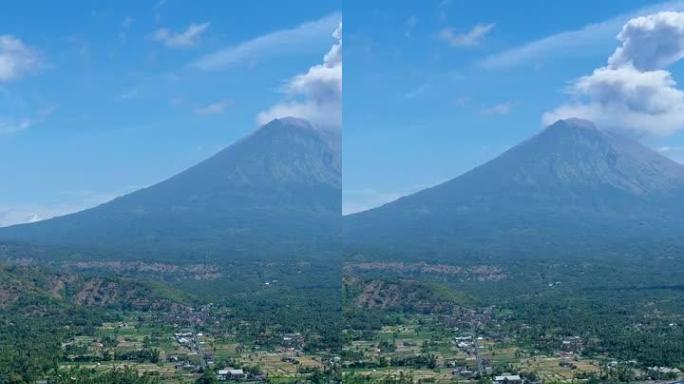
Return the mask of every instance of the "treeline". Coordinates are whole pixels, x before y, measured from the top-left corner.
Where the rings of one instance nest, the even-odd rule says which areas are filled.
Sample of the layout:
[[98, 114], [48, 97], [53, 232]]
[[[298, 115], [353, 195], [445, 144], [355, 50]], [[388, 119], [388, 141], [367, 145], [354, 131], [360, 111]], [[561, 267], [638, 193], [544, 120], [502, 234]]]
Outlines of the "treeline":
[[[438, 280], [452, 290], [474, 298], [479, 305], [496, 306], [495, 317], [503, 328], [491, 331], [496, 334], [511, 337], [528, 350], [547, 354], [558, 352], [565, 337], [579, 336], [583, 341], [580, 351], [587, 356], [607, 356], [619, 360], [636, 360], [642, 368], [652, 366], [684, 367], [684, 302], [684, 286], [679, 282], [684, 266], [676, 254], [669, 254], [663, 250], [656, 257], [641, 250], [634, 250], [633, 255], [596, 255], [573, 259], [560, 259], [553, 255], [539, 254], [518, 258], [490, 260], [492, 264], [501, 270], [505, 278], [492, 281], [473, 279], [454, 279], [438, 274], [415, 276], [389, 271], [357, 272], [353, 278], [360, 280], [383, 279], [390, 281], [410, 277], [427, 281]], [[345, 288], [345, 328], [357, 331], [346, 335], [348, 342], [360, 335], [362, 339], [371, 339], [374, 331], [386, 325], [401, 323], [401, 317], [391, 310], [355, 308], [355, 300], [362, 291], [357, 287]], [[459, 265], [467, 268], [468, 264], [459, 260]]]
[[159, 376], [151, 373], [141, 374], [135, 370], [127, 368], [121, 369], [114, 369], [104, 372], [99, 372], [92, 369], [74, 368], [67, 371], [60, 371], [55, 378], [50, 380], [50, 383], [59, 384], [72, 384], [76, 383], [81, 384], [161, 384]]
[[336, 268], [312, 263], [299, 264], [295, 263], [271, 263], [266, 266], [257, 263], [244, 265], [235, 263], [223, 278], [209, 281], [187, 281], [179, 283], [180, 287], [225, 309], [225, 313], [214, 313], [220, 326], [212, 326], [209, 330], [212, 334], [230, 333], [236, 336], [238, 342], [248, 345], [256, 344], [267, 349], [279, 346], [282, 342], [282, 335], [286, 333], [301, 333], [306, 342], [304, 344], [305, 351], [326, 351], [337, 352], [342, 348], [341, 327], [340, 276]]
[[10, 383], [15, 384], [32, 383], [55, 373], [59, 364], [65, 357], [61, 345], [62, 341], [76, 335], [93, 335], [97, 326], [103, 322], [117, 319], [117, 314], [81, 307], [65, 306], [42, 296], [23, 295], [13, 304], [0, 311], [0, 384]]
[[356, 373], [344, 374], [342, 382], [345, 384], [413, 384], [414, 380], [413, 375], [401, 372], [399, 375], [388, 375], [381, 377], [375, 377], [368, 375], [354, 374]]
[[[589, 299], [578, 296], [549, 299], [537, 298], [533, 300], [514, 300], [508, 305], [514, 314], [506, 324], [506, 332], [516, 337], [518, 341], [535, 349], [548, 353], [558, 350], [563, 339], [570, 336], [580, 336], [583, 340], [582, 353], [587, 356], [608, 356], [620, 360], [637, 360], [642, 367], [657, 366], [677, 366], [684, 363], [684, 329], [677, 320], [677, 314], [666, 315], [664, 311], [657, 316], [653, 316], [642, 308], [637, 308], [643, 301], [632, 296], [633, 302], [612, 298], [598, 291], [594, 291], [595, 298]], [[662, 292], [661, 299], [676, 300], [678, 294]]]
[[383, 356], [379, 357], [377, 361], [349, 361], [345, 364], [348, 368], [357, 369], [369, 369], [391, 367], [403, 367], [415, 369], [420, 369], [425, 368], [430, 369], [434, 369], [438, 367], [438, 360], [436, 355], [432, 354], [421, 354], [419, 355], [387, 358]]

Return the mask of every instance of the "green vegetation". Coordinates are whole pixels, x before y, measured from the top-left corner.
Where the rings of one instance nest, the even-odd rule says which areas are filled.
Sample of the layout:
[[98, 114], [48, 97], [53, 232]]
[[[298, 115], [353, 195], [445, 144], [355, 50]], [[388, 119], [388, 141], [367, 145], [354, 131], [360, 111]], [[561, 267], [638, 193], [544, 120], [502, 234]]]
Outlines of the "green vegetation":
[[[316, 284], [293, 286], [297, 280], [288, 277], [292, 270], [282, 266], [261, 268], [261, 275], [243, 279], [242, 286], [237, 286], [231, 273], [242, 273], [244, 266], [207, 278], [187, 277], [187, 270], [179, 271], [170, 266], [142, 265], [123, 273], [119, 264], [86, 268], [65, 263], [48, 268], [12, 265], [0, 267], [0, 384], [23, 384], [46, 380], [50, 383], [179, 383], [209, 382], [223, 368], [242, 369], [249, 381], [324, 383], [340, 375], [334, 356], [339, 355], [340, 338], [339, 331], [339, 290], [332, 284], [333, 278], [320, 273]], [[318, 266], [297, 265], [295, 271], [302, 273], [321, 272]]]
[[520, 259], [489, 264], [439, 264], [384, 261], [365, 262], [357, 261], [346, 266], [343, 292], [344, 344], [342, 355], [346, 382], [382, 382], [400, 380], [400, 373], [410, 373], [413, 381], [430, 382], [490, 380], [497, 374], [514, 373], [533, 381], [540, 378], [544, 381], [592, 380], [624, 382], [651, 378], [676, 379], [684, 366], [684, 290], [676, 284], [667, 284], [668, 276], [683, 272], [683, 267], [667, 260], [636, 261], [620, 264], [602, 260], [564, 261], [544, 264]]

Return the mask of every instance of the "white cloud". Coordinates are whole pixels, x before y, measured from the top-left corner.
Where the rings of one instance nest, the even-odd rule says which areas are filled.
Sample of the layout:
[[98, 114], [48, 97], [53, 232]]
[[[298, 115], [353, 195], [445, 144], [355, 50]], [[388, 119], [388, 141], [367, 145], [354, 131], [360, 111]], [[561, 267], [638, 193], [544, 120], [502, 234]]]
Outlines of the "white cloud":
[[142, 92], [142, 87], [140, 86], [134, 86], [124, 91], [118, 95], [117, 95], [116, 99], [120, 101], [124, 101], [132, 99], [134, 99], [140, 96]]
[[638, 70], [645, 71], [667, 67], [684, 57], [684, 13], [678, 12], [663, 12], [656, 14], [634, 18], [627, 22], [617, 37], [621, 44], [607, 62], [611, 67], [616, 68], [630, 64]]
[[267, 34], [203, 56], [190, 65], [201, 70], [219, 70], [243, 63], [252, 63], [265, 57], [289, 54], [294, 54], [308, 50], [311, 46], [320, 44], [327, 39], [328, 33], [340, 23], [341, 17], [339, 13], [335, 13], [314, 21], [307, 22], [291, 29], [281, 30]]
[[364, 211], [375, 208], [396, 200], [401, 197], [409, 195], [431, 186], [427, 184], [421, 184], [405, 188], [401, 188], [396, 191], [383, 191], [372, 188], [352, 189], [347, 189], [343, 190], [343, 198], [342, 211], [343, 215], [347, 215]]
[[345, 196], [343, 200], [342, 213], [343, 215], [347, 215], [364, 211], [375, 208], [395, 200], [403, 196], [405, 193], [384, 192], [373, 189], [360, 189], [358, 190], [349, 190], [344, 192]]
[[0, 136], [5, 135], [9, 135], [25, 130], [31, 126], [31, 121], [28, 119], [18, 119], [20, 120], [5, 118], [0, 118]]
[[212, 115], [223, 114], [232, 104], [231, 100], [224, 99], [226, 100], [221, 100], [199, 107], [195, 109], [195, 113], [201, 116], [207, 116]]
[[548, 36], [504, 51], [485, 58], [480, 64], [484, 68], [493, 70], [510, 68], [522, 65], [539, 65], [539, 62], [551, 57], [556, 59], [565, 57], [595, 54], [601, 52], [613, 39], [627, 21], [640, 15], [655, 13], [663, 11], [684, 11], [684, 1], [676, 0], [656, 4], [623, 14], [601, 22], [590, 24], [576, 30], [567, 31]]
[[659, 135], [668, 135], [684, 127], [684, 92], [678, 89], [669, 72], [662, 70], [641, 72], [630, 66], [613, 69], [606, 67], [596, 69], [591, 75], [580, 78], [571, 86], [570, 91], [573, 100], [543, 115], [543, 123], [547, 125], [564, 118], [577, 117], [593, 121], [598, 126], [603, 128], [623, 131], [638, 136], [650, 134]]
[[488, 24], [477, 24], [472, 29], [467, 32], [458, 34], [453, 28], [445, 28], [440, 32], [439, 36], [453, 47], [472, 46], [478, 45], [487, 34], [496, 26], [493, 22]]
[[43, 122], [46, 118], [54, 112], [56, 108], [55, 106], [50, 106], [41, 110], [33, 116], [29, 117], [21, 118], [4, 117], [0, 116], [0, 136], [8, 136], [27, 129], [35, 124]]
[[423, 95], [430, 87], [429, 83], [424, 83], [410, 90], [403, 94], [404, 99], [414, 99]]
[[460, 108], [466, 106], [471, 100], [471, 98], [467, 96], [458, 96], [454, 101], [454, 106]]
[[412, 34], [418, 22], [418, 20], [416, 16], [415, 15], [411, 15], [405, 22], [405, 31], [404, 33], [405, 37], [411, 37]]
[[154, 17], [157, 23], [159, 23], [161, 19], [161, 11], [164, 6], [167, 2], [167, 0], [159, 0], [153, 5], [152, 9]]
[[198, 24], [190, 24], [183, 32], [175, 33], [166, 28], [160, 28], [151, 36], [152, 40], [160, 42], [168, 47], [177, 48], [184, 48], [194, 46], [198, 41], [201, 35], [209, 28], [210, 24], [209, 22]]
[[99, 192], [88, 190], [80, 190], [64, 192], [62, 197], [64, 201], [59, 203], [29, 204], [6, 206], [0, 205], [0, 227], [40, 221], [77, 212], [94, 207], [112, 200], [115, 198], [141, 188], [140, 186], [127, 186], [116, 192]]
[[684, 164], [684, 146], [663, 146], [657, 149], [660, 153], [668, 157], [673, 160], [678, 162]]
[[134, 19], [130, 16], [126, 16], [121, 23], [120, 31], [119, 33], [119, 37], [122, 43], [126, 43], [128, 34], [128, 32], [134, 21]]
[[258, 114], [257, 118], [258, 124], [264, 124], [276, 118], [289, 116], [303, 118], [320, 127], [327, 128], [341, 128], [342, 72], [342, 24], [340, 23], [332, 34], [336, 41], [324, 57], [323, 64], [313, 66], [305, 73], [297, 75], [288, 81], [284, 88], [286, 96], [285, 100]]
[[185, 98], [180, 96], [175, 96], [177, 97], [173, 97], [169, 100], [169, 104], [172, 106], [178, 106], [183, 104], [184, 102], [185, 104]]
[[483, 109], [481, 112], [482, 115], [487, 116], [497, 116], [506, 115], [510, 113], [514, 105], [513, 101], [508, 101]]
[[[635, 136], [654, 135], [665, 136], [684, 128], [684, 92], [677, 88], [671, 73], [661, 68], [671, 64], [682, 58], [682, 49], [676, 46], [684, 44], [684, 32], [674, 33], [678, 31], [684, 31], [684, 13], [675, 14], [666, 12], [628, 20], [618, 38], [621, 43], [607, 61], [609, 65], [595, 69], [591, 75], [584, 76], [574, 81], [568, 90], [571, 97], [570, 101], [545, 114], [542, 119], [544, 124], [549, 124], [561, 118], [578, 117], [592, 121], [602, 128], [622, 131]], [[668, 41], [680, 39], [679, 43]]]
[[437, 5], [438, 17], [439, 21], [444, 21], [447, 17], [448, 8], [452, 5], [452, 1], [450, 0], [443, 0]]
[[20, 78], [26, 74], [39, 68], [41, 60], [39, 54], [32, 48], [28, 46], [19, 39], [10, 35], [0, 35], [0, 83], [15, 80]]
[[41, 207], [31, 206], [29, 207], [17, 207], [2, 209], [0, 209], [0, 227], [3, 227], [17, 224], [32, 223], [54, 217], [63, 215], [77, 211], [79, 209], [73, 209], [69, 207], [60, 206], [50, 207]]

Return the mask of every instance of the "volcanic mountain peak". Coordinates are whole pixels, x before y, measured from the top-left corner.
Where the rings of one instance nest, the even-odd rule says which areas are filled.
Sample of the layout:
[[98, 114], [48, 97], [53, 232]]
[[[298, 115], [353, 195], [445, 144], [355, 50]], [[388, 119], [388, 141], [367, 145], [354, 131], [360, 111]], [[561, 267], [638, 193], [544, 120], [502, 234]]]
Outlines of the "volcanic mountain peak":
[[674, 233], [684, 222], [681, 218], [684, 211], [681, 202], [684, 197], [684, 167], [635, 141], [613, 132], [597, 128], [590, 122], [578, 119], [569, 119], [556, 122], [528, 140], [514, 147], [492, 160], [452, 180], [405, 197], [375, 209], [346, 217], [344, 227], [347, 244], [371, 244], [375, 247], [433, 246], [439, 248], [481, 249], [489, 244], [499, 246], [505, 250], [513, 245], [507, 241], [529, 236], [530, 240], [521, 244], [532, 246], [541, 242], [563, 239], [585, 239], [600, 234], [607, 236], [657, 229], [663, 233]]
[[[294, 118], [280, 118], [269, 122], [253, 133], [218, 153], [213, 157], [197, 165], [192, 175], [196, 176], [204, 173], [222, 177], [212, 182], [224, 180], [232, 182], [234, 187], [243, 186], [249, 188], [256, 186], [281, 188], [287, 184], [302, 184], [322, 183], [337, 187], [341, 184], [339, 148], [331, 138], [332, 134], [316, 128], [305, 120]], [[193, 182], [192, 184], [202, 187], [202, 183]]]
[[268, 123], [261, 128], [263, 130], [267, 130], [271, 128], [305, 129], [310, 130], [318, 130], [309, 121], [299, 118], [289, 116], [277, 118]]
[[302, 119], [284, 118], [274, 120], [208, 159], [162, 182], [85, 211], [40, 222], [0, 229], [0, 240], [21, 241], [40, 244], [112, 249], [123, 253], [134, 249], [153, 258], [164, 252], [197, 253], [197, 249], [210, 250], [227, 254], [290, 254], [303, 251], [312, 252], [327, 247], [338, 238], [341, 206], [341, 188], [340, 155], [336, 133], [319, 130]]
[[561, 119], [550, 125], [545, 129], [549, 131], [566, 130], [573, 130], [571, 129], [591, 131], [594, 132], [598, 130], [592, 121], [579, 118], [568, 118], [566, 119]]
[[588, 188], [595, 191], [599, 188], [612, 188], [636, 195], [668, 194], [674, 189], [679, 189], [684, 183], [684, 167], [646, 147], [637, 142], [610, 131], [599, 130], [589, 121], [578, 119], [567, 119], [556, 122], [534, 137], [504, 153], [499, 157], [471, 172], [470, 178], [476, 175], [499, 178], [502, 183], [509, 183], [541, 190], [548, 188], [567, 192], [573, 188]]

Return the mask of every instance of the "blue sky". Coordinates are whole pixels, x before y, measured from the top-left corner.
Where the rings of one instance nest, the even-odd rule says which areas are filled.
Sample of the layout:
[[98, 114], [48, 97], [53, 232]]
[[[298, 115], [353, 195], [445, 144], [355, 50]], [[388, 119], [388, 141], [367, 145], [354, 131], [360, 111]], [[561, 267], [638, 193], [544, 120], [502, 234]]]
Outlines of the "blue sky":
[[[637, 31], [618, 42], [617, 35], [631, 19], [667, 10], [684, 12], [684, 1], [663, 2], [636, 0], [554, 2], [554, 8], [542, 0], [508, 2], [440, 0], [428, 1], [297, 1], [297, 5], [273, 1], [205, 1], [190, 7], [177, 0], [142, 2], [70, 2], [68, 7], [36, 1], [18, 2], [0, 14], [0, 178], [5, 181], [0, 192], [0, 225], [44, 218], [89, 207], [166, 178], [207, 157], [256, 128], [259, 121], [294, 110], [326, 123], [321, 116], [339, 113], [339, 100], [300, 100], [330, 93], [321, 79], [339, 80], [333, 52], [338, 39], [333, 36], [343, 13], [345, 21], [344, 122], [344, 212], [367, 209], [459, 175], [541, 130], [544, 121], [572, 114], [588, 115], [606, 126], [616, 115], [583, 100], [599, 97], [607, 79], [619, 78], [618, 85], [642, 84], [652, 91], [653, 108], [664, 108], [660, 100], [671, 100], [663, 112], [631, 111], [616, 121], [646, 144], [679, 161], [684, 161], [684, 95], [673, 82], [684, 78], [680, 57], [648, 57], [649, 44], [671, 44], [678, 54], [684, 52], [684, 38], [668, 28], [684, 23], [684, 15], [648, 19], [659, 26], [651, 42]], [[618, 64], [630, 55], [646, 60], [643, 69]], [[629, 95], [621, 94], [607, 106], [620, 109], [629, 103]], [[617, 47], [630, 45], [617, 55]]]
[[14, 2], [0, 13], [0, 180], [0, 226], [57, 215], [95, 205], [116, 196], [164, 179], [205, 158], [256, 128], [259, 114], [290, 100], [284, 88], [293, 77], [320, 63], [335, 41], [332, 35], [342, 18], [340, 1], [298, 0], [296, 7], [289, 3], [272, 1], [208, 1], [189, 3], [175, 0], [156, 1], [72, 1], [67, 4], [39, 1]]
[[[346, 213], [366, 209], [454, 177], [492, 158], [501, 152], [541, 130], [545, 113], [555, 116], [577, 111], [568, 107], [571, 99], [593, 96], [576, 91], [572, 96], [568, 89], [582, 76], [591, 75], [595, 69], [604, 67], [620, 43], [615, 37], [631, 18], [667, 10], [684, 11], [684, 1], [662, 2], [632, 0], [610, 1], [573, 1], [551, 2], [540, 0], [510, 1], [378, 1], [370, 2], [352, 0], [344, 2], [345, 35], [344, 110], [344, 209]], [[680, 134], [681, 96], [675, 89], [678, 100], [668, 116], [633, 116], [652, 118], [646, 128], [625, 123], [640, 140], [674, 158], [684, 161], [684, 135]], [[666, 68], [674, 80], [684, 81], [682, 63], [674, 62]], [[581, 104], [581, 112], [593, 116], [603, 112]], [[650, 134], [648, 128], [669, 127], [666, 131]], [[658, 90], [673, 91], [661, 84]]]

